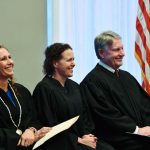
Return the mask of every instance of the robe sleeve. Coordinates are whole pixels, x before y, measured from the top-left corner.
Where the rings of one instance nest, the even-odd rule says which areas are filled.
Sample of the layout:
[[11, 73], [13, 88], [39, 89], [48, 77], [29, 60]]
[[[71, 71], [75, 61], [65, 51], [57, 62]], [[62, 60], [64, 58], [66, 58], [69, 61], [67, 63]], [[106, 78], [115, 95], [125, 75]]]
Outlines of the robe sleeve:
[[56, 113], [55, 108], [54, 110], [56, 103], [55, 105], [55, 101], [51, 101], [53, 100], [53, 97], [54, 95], [48, 87], [43, 84], [41, 85], [37, 85], [33, 93], [33, 100], [34, 104], [37, 114], [37, 118], [41, 123], [42, 125], [47, 126], [51, 126], [56, 125], [57, 121]]
[[82, 97], [82, 114], [80, 115], [80, 119], [82, 122], [83, 132], [84, 130], [83, 134], [85, 135], [86, 134], [92, 133], [94, 129], [94, 125], [90, 111], [90, 110], [87, 103], [85, 95], [81, 93]]
[[96, 116], [93, 116], [93, 117], [98, 119], [99, 121], [96, 122], [100, 124], [98, 125], [97, 123], [97, 126], [101, 125], [103, 122], [103, 127], [105, 124], [109, 127], [114, 130], [116, 130], [122, 132], [129, 132], [133, 133], [135, 131], [136, 125], [136, 124], [132, 119], [125, 115], [121, 113], [113, 103], [111, 103], [111, 97], [108, 96], [105, 91], [107, 89], [104, 89], [102, 85], [97, 86], [97, 85], [93, 83], [95, 82], [90, 80], [87, 82], [81, 83], [81, 91], [84, 96], [85, 94], [86, 99], [88, 102], [90, 109], [95, 113], [92, 113]]
[[140, 93], [139, 97], [141, 98], [140, 104], [141, 108], [141, 111], [143, 115], [142, 114], [143, 118], [143, 124], [146, 126], [150, 126], [150, 116], [149, 118], [150, 114], [150, 96], [148, 94], [141, 86], [137, 81], [138, 80], [134, 79], [137, 84], [137, 85], [139, 88], [139, 95]]
[[12, 149], [13, 150], [13, 148], [16, 148], [18, 142], [20, 137], [17, 133], [16, 135], [16, 130], [14, 129], [0, 128], [0, 148], [3, 147], [5, 147], [7, 149]]
[[19, 95], [21, 98], [21, 103], [23, 110], [21, 125], [23, 131], [28, 128], [31, 127], [35, 127], [33, 128], [39, 129], [41, 127], [39, 123], [36, 118], [36, 112], [33, 104], [33, 100], [31, 94], [27, 88], [22, 85], [21, 85], [17, 83], [18, 84], [15, 84], [19, 93]]
[[28, 120], [27, 128], [32, 127], [36, 128], [37, 129], [41, 128], [41, 126], [38, 120], [37, 121], [36, 111], [33, 103], [33, 99], [30, 93], [29, 92], [28, 101], [28, 105], [27, 103], [28, 107], [28, 112], [27, 117], [29, 121]]
[[[126, 75], [125, 81], [122, 80], [123, 85], [129, 88], [124, 89], [126, 90], [127, 89], [127, 93], [130, 93], [127, 95], [131, 96], [130, 95], [132, 96], [134, 101], [138, 104], [138, 110], [137, 110], [139, 114], [139, 115], [141, 118], [141, 123], [139, 125], [140, 127], [149, 126], [150, 124], [150, 97], [147, 92], [143, 89], [139, 83], [130, 73], [126, 72], [127, 77]], [[129, 83], [131, 84], [128, 84]]]

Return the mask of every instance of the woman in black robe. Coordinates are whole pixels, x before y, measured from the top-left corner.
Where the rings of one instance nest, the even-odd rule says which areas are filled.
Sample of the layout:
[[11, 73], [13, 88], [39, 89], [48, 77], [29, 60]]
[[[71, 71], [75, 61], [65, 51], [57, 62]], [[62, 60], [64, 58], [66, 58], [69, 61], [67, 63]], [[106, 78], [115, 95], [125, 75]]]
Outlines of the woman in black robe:
[[54, 126], [75, 116], [80, 115], [80, 117], [76, 123], [69, 129], [58, 134], [38, 148], [40, 150], [49, 150], [47, 149], [56, 150], [61, 150], [59, 149], [68, 150], [88, 150], [92, 149], [109, 150], [113, 150], [113, 148], [100, 140], [100, 141], [91, 133], [94, 127], [89, 113], [87, 105], [82, 101], [78, 84], [67, 78], [72, 77], [73, 71], [74, 65], [75, 67], [74, 61], [74, 57], [72, 49], [68, 44], [55, 43], [46, 49], [45, 53], [44, 70], [45, 76], [42, 81], [38, 83], [33, 93], [34, 104], [36, 108], [39, 120], [44, 126]]
[[13, 83], [13, 76], [14, 74], [13, 69], [14, 63], [12, 59], [10, 54], [6, 48], [0, 45], [0, 150], [12, 150], [31, 149], [30, 145], [32, 145], [38, 135], [34, 133], [37, 127], [36, 123], [33, 119], [33, 115], [34, 113], [31, 100], [32, 98], [30, 93], [27, 88], [19, 84], [15, 83]]

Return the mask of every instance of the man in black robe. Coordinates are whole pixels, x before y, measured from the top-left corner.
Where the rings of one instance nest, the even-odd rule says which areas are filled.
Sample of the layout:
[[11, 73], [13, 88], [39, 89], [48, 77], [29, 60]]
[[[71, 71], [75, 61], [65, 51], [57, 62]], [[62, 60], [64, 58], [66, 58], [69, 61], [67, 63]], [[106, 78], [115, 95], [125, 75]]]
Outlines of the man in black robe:
[[96, 127], [95, 131], [95, 135], [102, 138], [113, 145], [116, 149], [121, 150], [149, 150], [150, 148], [150, 131], [150, 98], [146, 92], [142, 89], [140, 85], [134, 77], [129, 73], [118, 68], [122, 65], [122, 60], [125, 55], [121, 39], [119, 35], [111, 31], [107, 31], [102, 33], [95, 38], [95, 49], [97, 57], [100, 61], [96, 66], [85, 78], [81, 83], [81, 90], [83, 97], [87, 100], [92, 113], [93, 118]]

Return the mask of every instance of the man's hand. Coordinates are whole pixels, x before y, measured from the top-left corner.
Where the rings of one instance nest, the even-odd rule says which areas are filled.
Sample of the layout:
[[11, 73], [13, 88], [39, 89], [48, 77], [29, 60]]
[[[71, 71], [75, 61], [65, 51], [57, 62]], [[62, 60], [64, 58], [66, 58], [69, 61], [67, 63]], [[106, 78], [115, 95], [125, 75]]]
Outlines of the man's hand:
[[138, 129], [138, 133], [137, 134], [145, 136], [150, 136], [150, 126], [145, 126], [147, 127], [143, 127]]

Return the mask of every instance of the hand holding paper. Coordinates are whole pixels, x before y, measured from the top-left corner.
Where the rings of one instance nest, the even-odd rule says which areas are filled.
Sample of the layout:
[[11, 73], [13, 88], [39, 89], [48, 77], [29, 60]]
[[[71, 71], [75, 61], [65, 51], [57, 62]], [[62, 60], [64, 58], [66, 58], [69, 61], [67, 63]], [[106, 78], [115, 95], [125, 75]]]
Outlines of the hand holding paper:
[[52, 137], [61, 132], [69, 128], [78, 120], [79, 116], [77, 116], [75, 117], [70, 119], [57, 125], [53, 127], [52, 128], [45, 136], [35, 143], [35, 144], [33, 148], [33, 150], [40, 146], [41, 145]]

